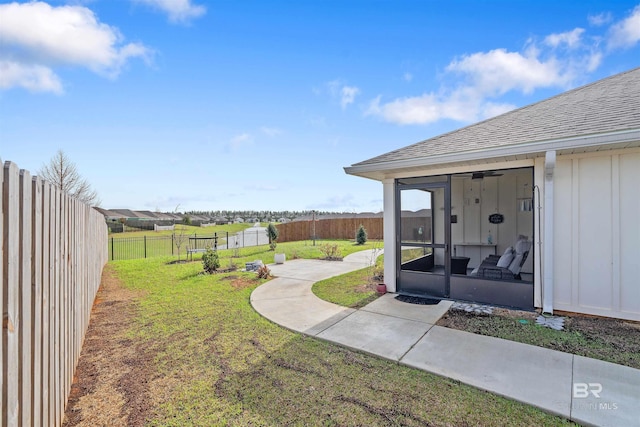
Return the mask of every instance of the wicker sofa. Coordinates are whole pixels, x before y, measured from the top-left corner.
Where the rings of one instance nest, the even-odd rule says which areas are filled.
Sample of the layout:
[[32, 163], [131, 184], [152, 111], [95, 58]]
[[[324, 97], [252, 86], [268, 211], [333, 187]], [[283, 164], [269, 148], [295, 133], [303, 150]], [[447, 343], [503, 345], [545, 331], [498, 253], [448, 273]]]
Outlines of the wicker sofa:
[[527, 258], [533, 242], [528, 241], [527, 236], [519, 236], [516, 243], [505, 250], [502, 256], [491, 255], [483, 260], [481, 264], [472, 271], [470, 275], [485, 279], [496, 280], [521, 280], [520, 272]]

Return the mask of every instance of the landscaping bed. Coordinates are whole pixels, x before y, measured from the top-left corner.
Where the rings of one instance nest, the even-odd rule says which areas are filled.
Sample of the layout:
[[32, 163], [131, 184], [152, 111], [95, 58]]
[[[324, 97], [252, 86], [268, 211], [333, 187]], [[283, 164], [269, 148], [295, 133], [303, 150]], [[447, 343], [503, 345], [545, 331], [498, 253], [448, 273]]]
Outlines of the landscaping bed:
[[564, 329], [559, 331], [535, 324], [539, 313], [499, 308], [494, 308], [492, 314], [488, 314], [451, 309], [438, 321], [437, 325], [483, 335], [501, 338], [592, 358], [640, 369], [640, 323], [616, 319], [577, 315], [565, 316]]

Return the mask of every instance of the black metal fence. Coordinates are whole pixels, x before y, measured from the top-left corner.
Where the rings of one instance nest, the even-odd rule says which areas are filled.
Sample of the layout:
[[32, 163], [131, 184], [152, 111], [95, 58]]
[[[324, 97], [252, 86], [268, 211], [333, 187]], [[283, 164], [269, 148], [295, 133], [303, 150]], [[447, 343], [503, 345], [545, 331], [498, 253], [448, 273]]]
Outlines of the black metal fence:
[[130, 237], [117, 238], [111, 237], [108, 242], [109, 260], [120, 260], [146, 258], [165, 256], [186, 256], [188, 249], [205, 249], [209, 247], [215, 249], [230, 249], [269, 244], [265, 230], [252, 230], [230, 235], [226, 232], [210, 234], [203, 234], [156, 236]]

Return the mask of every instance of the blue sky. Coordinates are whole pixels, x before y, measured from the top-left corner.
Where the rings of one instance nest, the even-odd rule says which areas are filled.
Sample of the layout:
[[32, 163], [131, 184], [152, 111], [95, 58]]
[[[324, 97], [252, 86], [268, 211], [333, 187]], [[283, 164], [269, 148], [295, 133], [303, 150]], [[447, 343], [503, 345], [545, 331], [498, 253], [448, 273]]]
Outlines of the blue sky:
[[74, 1], [0, 2], [0, 157], [34, 173], [61, 148], [98, 191], [104, 208], [174, 211], [221, 209], [375, 211], [382, 210], [382, 185], [377, 182], [344, 174], [343, 167], [554, 95], [571, 88], [640, 66], [640, 2], [636, 1], [332, 1], [78, 0]]

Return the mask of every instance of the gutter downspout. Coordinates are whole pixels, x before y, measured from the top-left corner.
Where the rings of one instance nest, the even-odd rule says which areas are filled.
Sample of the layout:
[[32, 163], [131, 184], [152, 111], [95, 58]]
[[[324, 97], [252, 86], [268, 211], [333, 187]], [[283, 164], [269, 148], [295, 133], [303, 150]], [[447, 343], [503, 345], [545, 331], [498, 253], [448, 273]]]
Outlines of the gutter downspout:
[[554, 202], [554, 171], [556, 163], [556, 150], [546, 151], [545, 158], [544, 185], [544, 218], [543, 273], [543, 302], [542, 313], [553, 314], [553, 305], [554, 285], [553, 281], [554, 275]]

